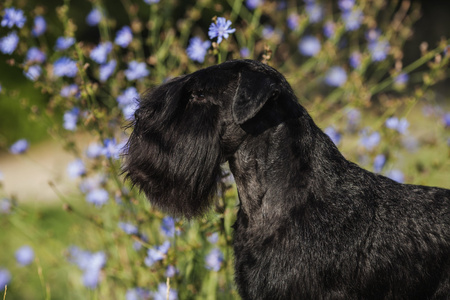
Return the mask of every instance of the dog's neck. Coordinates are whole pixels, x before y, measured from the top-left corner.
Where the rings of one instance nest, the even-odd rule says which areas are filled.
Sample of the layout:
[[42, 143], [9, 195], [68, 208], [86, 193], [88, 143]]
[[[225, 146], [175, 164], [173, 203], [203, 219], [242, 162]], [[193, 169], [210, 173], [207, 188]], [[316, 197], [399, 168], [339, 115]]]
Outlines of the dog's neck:
[[[229, 159], [230, 168], [235, 178], [240, 200], [240, 207], [243, 213], [250, 218], [263, 218], [286, 213], [286, 205], [301, 205], [311, 200], [309, 195], [331, 184], [324, 182], [323, 186], [316, 184], [323, 180], [332, 180], [337, 177], [336, 170], [348, 163], [340, 153], [332, 142], [314, 123], [306, 111], [302, 107], [302, 116], [287, 120], [267, 129], [256, 136], [248, 134], [235, 153]], [[285, 202], [283, 211], [277, 212], [278, 205], [274, 201]], [[329, 166], [325, 169], [318, 169], [318, 166]], [[322, 163], [316, 163], [320, 159]]]

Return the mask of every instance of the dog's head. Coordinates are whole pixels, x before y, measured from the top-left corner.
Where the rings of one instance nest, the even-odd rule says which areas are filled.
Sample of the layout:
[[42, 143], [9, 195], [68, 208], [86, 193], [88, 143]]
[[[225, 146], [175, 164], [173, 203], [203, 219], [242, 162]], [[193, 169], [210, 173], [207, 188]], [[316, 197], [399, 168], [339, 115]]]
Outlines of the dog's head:
[[133, 131], [129, 139], [124, 167], [127, 177], [145, 193], [150, 201], [162, 210], [174, 215], [184, 216], [190, 218], [198, 215], [205, 211], [215, 193], [219, 177], [221, 173], [220, 164], [236, 151], [247, 134], [257, 135], [266, 129], [279, 123], [294, 111], [295, 102], [292, 90], [282, 75], [267, 65], [252, 60], [237, 60], [203, 69], [189, 75], [178, 77], [162, 85], [143, 95], [136, 111]]

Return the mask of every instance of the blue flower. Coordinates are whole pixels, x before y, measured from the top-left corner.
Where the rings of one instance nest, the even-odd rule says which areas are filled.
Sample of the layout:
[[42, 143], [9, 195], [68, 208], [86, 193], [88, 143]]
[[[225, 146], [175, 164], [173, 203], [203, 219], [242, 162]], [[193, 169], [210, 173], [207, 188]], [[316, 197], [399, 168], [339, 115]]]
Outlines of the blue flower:
[[173, 237], [175, 234], [175, 221], [172, 217], [168, 216], [167, 216], [163, 218], [161, 225], [161, 231], [165, 237]]
[[275, 33], [275, 29], [271, 26], [269, 25], [267, 25], [263, 27], [262, 31], [262, 35], [264, 39], [269, 39], [273, 37]]
[[110, 42], [105, 42], [100, 44], [91, 51], [90, 56], [91, 59], [100, 64], [104, 64], [107, 60], [107, 55], [111, 52], [112, 48], [112, 43]]
[[72, 46], [75, 42], [75, 38], [71, 37], [58, 37], [55, 44], [55, 50], [60, 51], [65, 50]]
[[147, 68], [145, 62], [140, 63], [136, 61], [132, 61], [128, 64], [128, 68], [129, 69], [125, 70], [125, 74], [126, 78], [130, 81], [139, 79], [147, 76], [151, 73], [150, 72]]
[[206, 257], [206, 267], [208, 270], [219, 271], [221, 267], [223, 260], [223, 255], [221, 251], [217, 248], [215, 248], [210, 251], [210, 252]]
[[296, 30], [298, 28], [300, 19], [299, 15], [296, 13], [290, 13], [287, 19], [287, 25], [290, 30]]
[[122, 113], [125, 119], [128, 120], [133, 120], [135, 115], [135, 113], [139, 106], [137, 101], [134, 102], [134, 103], [127, 105], [121, 108], [122, 109]]
[[10, 152], [13, 154], [21, 154], [25, 153], [28, 149], [29, 148], [29, 144], [27, 140], [25, 139], [21, 139], [17, 141], [10, 147]]
[[355, 0], [339, 0], [338, 3], [339, 8], [343, 11], [348, 11], [352, 9], [355, 4]]
[[305, 6], [306, 14], [308, 15], [310, 24], [311, 23], [317, 23], [321, 21], [323, 17], [323, 8], [320, 4], [313, 2], [309, 2], [311, 3], [306, 3], [306, 8]]
[[32, 31], [32, 35], [35, 37], [37, 37], [41, 35], [46, 31], [47, 25], [45, 19], [41, 16], [36, 16], [34, 19], [34, 23]]
[[87, 251], [82, 250], [77, 247], [73, 246], [68, 249], [69, 255], [68, 259], [71, 263], [75, 264], [82, 270], [86, 269], [88, 266], [90, 262], [91, 253]]
[[112, 59], [114, 60], [112, 60], [105, 64], [100, 66], [99, 74], [100, 80], [100, 81], [104, 82], [105, 81], [112, 75], [115, 69], [117, 64], [116, 60]]
[[334, 36], [336, 29], [336, 25], [335, 23], [331, 21], [327, 21], [324, 25], [323, 29], [324, 35], [328, 38], [330, 38]]
[[63, 97], [67, 98], [74, 97], [78, 98], [79, 96], [79, 89], [77, 85], [78, 84], [69, 84], [71, 85], [66, 85], [61, 88], [60, 95]]
[[331, 68], [330, 68], [325, 77], [325, 83], [330, 86], [337, 87], [344, 85], [347, 80], [347, 76], [346, 72], [342, 67], [336, 66]]
[[340, 143], [341, 139], [341, 135], [334, 127], [330, 126], [330, 127], [325, 128], [324, 132], [328, 135], [335, 145], [338, 145]]
[[68, 77], [74, 77], [77, 75], [78, 69], [75, 61], [70, 59], [66, 57], [62, 57], [58, 59], [58, 60], [54, 62], [53, 67], [53, 74], [57, 77], [67, 76]]
[[378, 39], [374, 41], [369, 43], [368, 48], [372, 58], [372, 61], [381, 61], [385, 60], [390, 49], [390, 45], [388, 41], [383, 39]]
[[216, 23], [212, 23], [209, 28], [208, 34], [211, 40], [212, 39], [217, 37], [217, 42], [219, 45], [222, 41], [224, 37], [226, 39], [230, 36], [228, 35], [235, 32], [235, 29], [230, 28], [232, 22], [222, 17], [218, 17]]
[[150, 299], [151, 294], [150, 291], [142, 288], [137, 287], [139, 288], [128, 289], [125, 296], [125, 300], [146, 300]]
[[359, 51], [355, 51], [351, 53], [349, 59], [350, 66], [354, 68], [354, 69], [358, 69], [361, 64], [362, 60], [362, 56], [360, 52]]
[[253, 10], [257, 8], [263, 4], [263, 0], [246, 0], [246, 4], [247, 8], [250, 8], [248, 9]]
[[25, 61], [27, 62], [25, 63], [42, 63], [46, 60], [46, 56], [39, 48], [35, 47], [31, 47], [27, 52]]
[[444, 49], [443, 53], [445, 57], [446, 56], [449, 56], [450, 54], [450, 45], [447, 45]]
[[101, 188], [97, 188], [92, 190], [86, 195], [86, 198], [87, 202], [91, 203], [97, 206], [101, 206], [105, 204], [108, 200], [109, 199], [109, 195], [107, 191], [105, 189]]
[[404, 175], [401, 171], [397, 169], [392, 169], [394, 170], [389, 171], [387, 175], [387, 177], [400, 183], [403, 183], [404, 181]]
[[175, 266], [169, 265], [166, 270], [166, 277], [172, 278], [173, 277], [179, 272]]
[[217, 243], [219, 238], [219, 234], [216, 232], [214, 233], [213, 233], [207, 237], [208, 241], [213, 244], [216, 244]]
[[395, 77], [394, 81], [394, 85], [399, 86], [405, 86], [407, 83], [409, 79], [409, 75], [407, 73], [401, 72]]
[[5, 8], [5, 11], [4, 9], [5, 14], [2, 21], [1, 22], [1, 26], [3, 27], [7, 27], [11, 28], [15, 25], [20, 28], [22, 28], [26, 21], [26, 17], [24, 15], [22, 10], [11, 7], [12, 8]]
[[70, 177], [73, 178], [77, 178], [86, 174], [86, 168], [84, 162], [80, 159], [76, 159], [68, 164], [67, 171]]
[[320, 52], [321, 46], [320, 42], [316, 37], [312, 36], [306, 36], [302, 38], [303, 39], [299, 42], [298, 46], [300, 53], [306, 56], [314, 56]]
[[93, 177], [90, 177], [86, 178], [80, 183], [79, 187], [82, 193], [88, 193], [96, 189], [99, 189], [101, 185], [103, 185], [104, 184], [106, 180], [104, 176], [99, 174], [97, 174]]
[[205, 55], [207, 54], [207, 51], [211, 45], [211, 41], [204, 41], [199, 37], [192, 37], [189, 42], [189, 46], [187, 47], [186, 52], [188, 56], [191, 60], [196, 61], [202, 63], [204, 62]]
[[122, 113], [125, 119], [128, 120], [133, 120], [134, 118], [135, 112], [138, 108], [138, 103], [136, 102], [131, 104], [130, 104], [122, 108]]
[[157, 246], [153, 248], [148, 249], [147, 253], [147, 257], [145, 258], [144, 262], [146, 266], [150, 267], [156, 262], [164, 259], [170, 247], [170, 243], [169, 241], [165, 241], [161, 246]]
[[365, 148], [370, 151], [374, 149], [379, 143], [381, 140], [381, 136], [378, 131], [377, 133], [376, 131], [370, 134], [366, 131], [368, 130], [363, 130], [361, 133], [361, 137], [359, 141], [361, 145]]
[[5, 54], [12, 54], [16, 48], [18, 44], [19, 40], [19, 38], [16, 33], [17, 32], [11, 32], [6, 36], [0, 39], [0, 51]]
[[105, 157], [110, 158], [114, 156], [117, 150], [116, 151], [117, 146], [116, 139], [114, 138], [108, 138], [104, 140], [104, 146], [102, 152], [102, 153]]
[[94, 289], [97, 287], [100, 277], [100, 273], [101, 269], [93, 268], [89, 268], [83, 273], [82, 280], [84, 286], [90, 289]]
[[39, 77], [41, 75], [42, 69], [39, 65], [32, 65], [34, 66], [30, 66], [26, 72], [24, 71], [25, 76], [29, 79], [33, 81], [36, 81]]
[[242, 47], [244, 48], [241, 48], [240, 52], [240, 56], [243, 58], [248, 58], [250, 55], [250, 50], [246, 47]]
[[144, 0], [144, 2], [150, 5], [153, 4], [159, 3], [160, 0]]
[[276, 7], [277, 10], [280, 11], [286, 10], [287, 6], [286, 0], [282, 0], [276, 3], [277, 4]]
[[349, 127], [352, 128], [356, 126], [360, 123], [361, 119], [361, 114], [359, 110], [354, 108], [349, 108], [346, 113], [348, 124]]
[[400, 119], [400, 120], [396, 117], [390, 117], [392, 118], [388, 118], [385, 123], [386, 127], [397, 131], [402, 134], [406, 134], [409, 126], [409, 122], [404, 118]]
[[363, 14], [361, 10], [359, 9], [355, 9], [350, 11], [345, 11], [342, 13], [342, 17], [345, 27], [347, 31], [352, 31], [357, 30], [360, 26], [362, 22], [363, 18]]
[[2, 268], [0, 268], [0, 291], [3, 291], [6, 285], [8, 285], [11, 280], [11, 276], [10, 272], [6, 269]]
[[106, 158], [119, 159], [120, 154], [122, 153], [123, 143], [119, 143], [118, 145], [115, 138], [108, 138], [104, 140], [104, 144], [103, 153], [102, 153]]
[[34, 253], [33, 249], [29, 246], [22, 246], [15, 252], [15, 256], [18, 263], [23, 266], [26, 266], [32, 263], [34, 259]]
[[138, 230], [137, 226], [134, 225], [130, 223], [123, 222], [119, 222], [118, 224], [119, 228], [123, 230], [126, 234], [132, 235], [136, 235], [138, 234]]
[[443, 123], [446, 128], [449, 128], [450, 126], [450, 113], [445, 113], [442, 119]]
[[13, 204], [11, 200], [7, 198], [4, 198], [0, 200], [0, 214], [9, 214], [11, 212]]
[[78, 117], [80, 112], [80, 109], [76, 107], [75, 107], [69, 111], [67, 111], [64, 113], [63, 120], [63, 127], [67, 130], [71, 131], [75, 131], [77, 126]]
[[373, 166], [374, 172], [379, 173], [381, 172], [386, 162], [386, 158], [385, 155], [381, 154], [378, 154], [374, 159]]
[[126, 48], [131, 42], [133, 38], [133, 35], [130, 27], [128, 26], [124, 26], [116, 33], [115, 42], [114, 40], [115, 44], [116, 44], [123, 48]]
[[396, 129], [397, 126], [399, 121], [397, 117], [390, 117], [392, 118], [388, 118], [385, 122], [386, 127], [392, 129]]
[[381, 30], [377, 28], [373, 28], [369, 30], [365, 33], [365, 36], [367, 40], [369, 43], [372, 42], [377, 41], [381, 36]]
[[92, 289], [96, 288], [100, 279], [100, 272], [106, 263], [106, 254], [101, 251], [92, 253], [88, 251], [84, 251], [76, 247], [71, 247], [69, 250], [69, 261], [75, 264], [83, 271], [82, 280], [83, 284], [88, 288]]
[[94, 26], [98, 24], [99, 24], [103, 17], [102, 13], [99, 9], [95, 8], [89, 12], [89, 13], [86, 18], [86, 23], [90, 26]]
[[86, 156], [91, 159], [100, 157], [102, 155], [103, 151], [103, 145], [97, 142], [91, 142], [88, 146], [86, 150]]
[[171, 289], [169, 289], [169, 293], [167, 293], [167, 284], [165, 283], [160, 283], [158, 286], [158, 291], [152, 293], [153, 297], [153, 300], [177, 300], [178, 298], [177, 292], [175, 290]]

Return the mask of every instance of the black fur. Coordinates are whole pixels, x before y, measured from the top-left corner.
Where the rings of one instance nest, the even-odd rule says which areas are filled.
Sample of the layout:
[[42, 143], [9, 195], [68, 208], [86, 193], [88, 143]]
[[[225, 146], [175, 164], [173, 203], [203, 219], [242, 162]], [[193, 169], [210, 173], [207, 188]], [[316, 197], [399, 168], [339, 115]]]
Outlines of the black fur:
[[304, 108], [299, 104], [291, 88], [282, 75], [272, 68], [256, 61], [240, 60], [223, 63], [173, 80], [144, 95], [138, 109], [124, 169], [131, 181], [145, 192], [150, 201], [168, 213], [189, 218], [197, 216], [206, 210], [214, 194], [221, 163], [228, 161], [237, 185], [240, 201], [240, 207], [234, 228], [235, 276], [239, 292], [244, 299], [450, 299], [450, 191], [439, 188], [400, 184], [380, 175], [373, 174], [346, 160], [328, 137], [317, 127]]

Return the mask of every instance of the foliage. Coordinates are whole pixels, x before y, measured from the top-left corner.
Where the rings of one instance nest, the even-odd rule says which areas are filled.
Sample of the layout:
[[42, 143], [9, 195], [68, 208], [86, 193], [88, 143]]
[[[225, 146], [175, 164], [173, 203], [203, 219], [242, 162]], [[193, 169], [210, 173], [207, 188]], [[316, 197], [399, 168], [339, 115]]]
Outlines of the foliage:
[[[411, 25], [419, 18], [419, 10], [408, 1], [360, 0], [340, 0], [336, 3], [316, 0], [295, 1], [231, 0], [216, 2], [205, 0], [188, 2], [173, 0], [122, 0], [119, 11], [99, 0], [91, 0], [92, 8], [80, 18], [70, 15], [79, 3], [67, 0], [55, 9], [57, 18], [50, 17], [55, 7], [35, 6], [30, 2], [6, 0], [0, 7], [0, 55], [9, 65], [23, 70], [23, 74], [48, 100], [43, 110], [23, 100], [23, 108], [31, 118], [49, 124], [48, 133], [63, 143], [66, 150], [74, 154], [74, 160], [67, 168], [68, 173], [79, 186], [80, 195], [60, 195], [68, 219], [60, 221], [71, 233], [55, 233], [59, 254], [41, 244], [50, 238], [43, 233], [53, 227], [34, 227], [33, 213], [19, 206], [6, 194], [1, 201], [2, 222], [8, 230], [17, 230], [26, 235], [32, 246], [14, 245], [19, 252], [6, 251], [0, 263], [9, 267], [0, 267], [0, 285], [8, 284], [9, 299], [30, 293], [23, 285], [35, 264], [41, 289], [32, 292], [42, 297], [130, 299], [233, 299], [238, 297], [234, 288], [231, 246], [231, 228], [237, 208], [237, 197], [229, 177], [223, 178], [223, 191], [217, 198], [213, 212], [196, 221], [173, 219], [152, 208], [144, 197], [124, 183], [120, 170], [120, 156], [130, 130], [125, 128], [132, 121], [139, 94], [171, 78], [229, 59], [246, 58], [262, 60], [280, 70], [292, 85], [303, 105], [307, 106], [319, 124], [329, 124], [324, 130], [350, 159], [399, 181], [448, 185], [446, 181], [430, 176], [445, 171], [449, 174], [448, 155], [450, 116], [434, 103], [434, 94], [430, 87], [446, 77], [450, 54], [448, 41], [443, 40], [431, 51], [425, 43], [420, 46], [421, 58], [403, 67], [404, 43], [412, 34]], [[11, 153], [25, 155], [30, 143], [21, 139], [9, 142]], [[80, 133], [91, 138], [90, 146], [82, 149], [75, 136]], [[3, 96], [13, 93], [8, 86], [0, 86]], [[14, 254], [21, 267], [13, 266]], [[431, 128], [422, 128], [419, 124], [430, 124]], [[61, 286], [67, 287], [66, 295]]]

